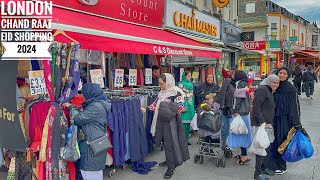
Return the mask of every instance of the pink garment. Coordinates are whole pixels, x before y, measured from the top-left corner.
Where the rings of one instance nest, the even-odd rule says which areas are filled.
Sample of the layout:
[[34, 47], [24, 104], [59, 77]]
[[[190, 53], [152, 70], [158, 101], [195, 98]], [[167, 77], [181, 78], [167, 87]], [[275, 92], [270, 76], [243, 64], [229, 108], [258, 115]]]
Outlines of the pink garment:
[[240, 88], [242, 89], [236, 89], [236, 91], [234, 93], [234, 97], [237, 98], [245, 98], [247, 93], [246, 89], [244, 88]]

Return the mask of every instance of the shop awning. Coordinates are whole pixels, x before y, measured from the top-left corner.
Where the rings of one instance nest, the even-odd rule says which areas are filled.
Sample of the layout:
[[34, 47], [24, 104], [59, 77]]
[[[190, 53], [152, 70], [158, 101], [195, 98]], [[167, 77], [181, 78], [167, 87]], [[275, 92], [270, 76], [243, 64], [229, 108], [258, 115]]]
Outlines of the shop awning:
[[297, 54], [308, 57], [317, 59], [320, 58], [320, 53], [316, 51], [299, 50], [293, 50], [292, 52], [296, 54]]
[[[166, 55], [179, 56], [193, 56], [217, 58], [221, 58], [221, 50], [193, 40], [178, 35], [167, 31], [134, 25], [121, 22], [98, 17], [68, 10], [54, 7], [52, 28], [64, 30], [68, 35], [79, 42], [84, 49], [100, 50], [110, 52], [119, 52], [128, 53], [147, 54]], [[64, 42], [65, 41], [70, 41], [61, 35], [55, 38], [56, 40]]]

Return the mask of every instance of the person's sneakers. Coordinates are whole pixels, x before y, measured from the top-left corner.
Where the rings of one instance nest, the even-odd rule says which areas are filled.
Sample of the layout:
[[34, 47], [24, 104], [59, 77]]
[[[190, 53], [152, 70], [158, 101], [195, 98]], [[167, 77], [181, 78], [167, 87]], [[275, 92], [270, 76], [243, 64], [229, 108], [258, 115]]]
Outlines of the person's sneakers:
[[266, 168], [263, 172], [263, 174], [273, 176], [275, 175], [275, 172], [271, 170], [267, 169]]
[[165, 167], [167, 165], [166, 161], [162, 162], [158, 165], [161, 167]]
[[164, 176], [164, 179], [170, 179], [172, 177], [174, 173], [174, 169], [168, 168]]
[[275, 174], [280, 175], [282, 175], [286, 173], [288, 171], [286, 170], [277, 170], [276, 169]]
[[269, 176], [268, 176], [264, 174], [254, 177], [254, 179], [259, 180], [269, 180], [270, 179]]

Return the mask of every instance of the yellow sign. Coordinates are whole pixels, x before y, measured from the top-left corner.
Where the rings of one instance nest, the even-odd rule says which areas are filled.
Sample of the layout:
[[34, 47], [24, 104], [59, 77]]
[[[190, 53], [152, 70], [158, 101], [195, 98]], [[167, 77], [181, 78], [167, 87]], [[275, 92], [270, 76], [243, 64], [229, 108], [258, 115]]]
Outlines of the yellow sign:
[[189, 16], [185, 14], [178, 11], [177, 10], [174, 14], [174, 24], [179, 27], [205, 34], [207, 34], [215, 37], [216, 36], [218, 35], [218, 29], [216, 25], [206, 22], [200, 20], [195, 18], [196, 11], [194, 8], [192, 11], [192, 16]]
[[229, 4], [230, 0], [213, 0], [213, 2], [216, 7], [223, 8], [227, 6]]
[[266, 49], [269, 49], [270, 47], [270, 43], [267, 43], [266, 45]]

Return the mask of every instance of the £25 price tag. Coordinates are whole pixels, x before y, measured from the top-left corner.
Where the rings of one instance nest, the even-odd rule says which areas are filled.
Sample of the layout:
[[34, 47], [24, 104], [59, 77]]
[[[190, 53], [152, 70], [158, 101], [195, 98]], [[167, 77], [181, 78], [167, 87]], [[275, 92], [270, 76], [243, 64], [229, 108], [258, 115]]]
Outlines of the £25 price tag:
[[115, 72], [115, 81], [114, 86], [117, 87], [123, 87], [124, 72], [124, 70], [122, 69], [116, 69]]
[[44, 74], [43, 70], [38, 70], [40, 71], [29, 71], [28, 73], [29, 77], [29, 81], [31, 93], [31, 95], [38, 95], [45, 94], [47, 92], [46, 87], [44, 76]]
[[152, 84], [152, 69], [150, 68], [146, 68], [145, 71], [145, 84], [149, 85]]
[[102, 70], [100, 69], [92, 69], [94, 70], [90, 70], [91, 82], [97, 84], [99, 84], [101, 88], [104, 88], [105, 86], [102, 74]]
[[137, 84], [137, 69], [129, 69], [129, 86], [136, 86]]

